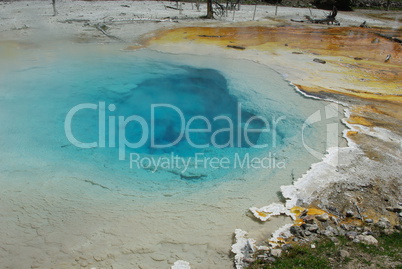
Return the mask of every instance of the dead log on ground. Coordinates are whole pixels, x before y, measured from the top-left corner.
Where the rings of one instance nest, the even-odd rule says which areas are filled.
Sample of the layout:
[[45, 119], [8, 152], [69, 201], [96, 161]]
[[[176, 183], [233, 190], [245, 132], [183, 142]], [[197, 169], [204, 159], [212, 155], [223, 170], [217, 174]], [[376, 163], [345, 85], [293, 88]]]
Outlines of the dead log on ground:
[[228, 48], [232, 48], [240, 50], [245, 50], [245, 47], [241, 46], [233, 45], [227, 45]]
[[221, 38], [225, 36], [217, 35], [197, 35], [200, 37], [215, 38]]
[[165, 9], [166, 8], [182, 11], [184, 9], [180, 8], [168, 6], [165, 5]]
[[69, 19], [65, 20], [62, 20], [64, 21], [58, 20], [58, 22], [63, 23], [69, 23], [78, 22], [82, 22], [87, 23], [91, 21], [88, 19]]
[[102, 24], [103, 25], [99, 24], [95, 24], [97, 25], [94, 25], [96, 29], [100, 31], [105, 35], [110, 38], [113, 39], [126, 43], [127, 43], [126, 41], [119, 38], [115, 36], [109, 34], [105, 31], [108, 27], [106, 25]]
[[313, 61], [321, 64], [326, 64], [326, 61], [318, 58], [314, 58]]
[[312, 18], [309, 16], [305, 16], [307, 20], [308, 20], [313, 23], [318, 23], [322, 24], [326, 23], [327, 24], [331, 24], [340, 25], [339, 21], [337, 20], [336, 19], [337, 12], [338, 12], [335, 6], [334, 6], [332, 11], [328, 14], [326, 18], [320, 19], [316, 19]]
[[388, 35], [380, 33], [374, 33], [377, 35], [384, 38], [388, 39], [388, 40], [402, 44], [402, 39]]

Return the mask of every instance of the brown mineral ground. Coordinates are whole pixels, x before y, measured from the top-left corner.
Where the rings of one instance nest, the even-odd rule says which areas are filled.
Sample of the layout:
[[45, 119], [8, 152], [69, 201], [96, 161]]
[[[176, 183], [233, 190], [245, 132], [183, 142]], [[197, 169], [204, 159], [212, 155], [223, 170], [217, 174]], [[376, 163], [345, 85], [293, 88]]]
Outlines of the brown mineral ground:
[[[399, 138], [402, 134], [402, 115], [401, 111], [402, 99], [402, 61], [401, 44], [391, 37], [400, 39], [402, 35], [401, 28], [395, 29], [326, 26], [310, 26], [305, 24], [301, 27], [289, 26], [201, 27], [192, 27], [176, 28], [160, 31], [146, 36], [143, 41], [144, 46], [164, 51], [213, 55], [226, 54], [230, 57], [248, 59], [268, 66], [281, 73], [300, 90], [306, 94], [338, 102], [346, 106], [349, 112], [345, 121], [353, 129], [345, 133], [347, 137], [359, 146], [365, 157], [358, 157], [347, 167], [350, 182], [330, 184], [327, 189], [314, 193], [313, 204], [322, 205], [323, 201], [328, 205], [334, 206], [342, 211], [355, 206], [350, 202], [360, 198], [358, 203], [362, 210], [375, 219], [385, 216], [392, 219], [388, 212], [384, 210], [384, 205], [394, 203], [399, 198], [398, 191], [400, 184], [393, 175], [389, 178], [382, 172], [391, 169], [391, 163], [402, 158]], [[356, 170], [359, 163], [364, 163], [367, 156], [375, 165], [381, 167], [378, 175], [365, 174], [364, 169]], [[390, 135], [382, 136], [383, 129], [391, 131]], [[356, 183], [360, 178], [365, 178], [363, 183]], [[337, 177], [338, 172], [331, 176]]]
[[[143, 42], [147, 46], [169, 44], [173, 43], [190, 45], [195, 44], [211, 45], [231, 50], [227, 45], [245, 47], [245, 51], [251, 51], [260, 55], [255, 60], [265, 64], [268, 57], [274, 62], [273, 66], [280, 71], [286, 70], [289, 80], [304, 92], [317, 96], [332, 99], [351, 99], [358, 98], [352, 108], [348, 123], [369, 126], [375, 125], [389, 128], [400, 133], [402, 116], [399, 109], [402, 101], [402, 59], [402, 45], [383, 36], [400, 38], [402, 33], [400, 29], [361, 28], [357, 27], [334, 27], [304, 28], [291, 26], [275, 27], [252, 26], [250, 27], [188, 27], [171, 29], [158, 32]], [[326, 61], [325, 66], [312, 61], [315, 57]], [[391, 58], [385, 61], [389, 54]], [[387, 116], [385, 118], [378, 114]]]

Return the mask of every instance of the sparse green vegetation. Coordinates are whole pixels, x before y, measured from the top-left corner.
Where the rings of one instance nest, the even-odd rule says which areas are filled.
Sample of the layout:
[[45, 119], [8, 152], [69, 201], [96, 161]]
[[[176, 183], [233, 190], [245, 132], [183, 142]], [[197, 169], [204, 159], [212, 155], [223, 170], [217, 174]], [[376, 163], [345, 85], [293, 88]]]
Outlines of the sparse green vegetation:
[[[339, 268], [349, 263], [353, 263], [354, 267], [358, 268], [362, 266], [368, 266], [375, 264], [377, 268], [393, 268], [402, 269], [402, 232], [389, 235], [380, 235], [376, 236], [379, 242], [378, 246], [370, 245], [366, 245], [362, 243], [354, 243], [342, 236], [337, 237], [338, 241], [336, 244], [328, 238], [302, 245], [294, 244], [292, 248], [283, 252], [282, 256], [274, 262], [270, 263], [258, 259], [247, 268], [252, 269], [276, 268], [280, 269], [299, 268], [319, 269], [332, 268]], [[341, 249], [346, 251], [351, 255], [348, 257], [342, 257], [340, 254]], [[315, 244], [316, 248], [311, 248], [311, 244]]]

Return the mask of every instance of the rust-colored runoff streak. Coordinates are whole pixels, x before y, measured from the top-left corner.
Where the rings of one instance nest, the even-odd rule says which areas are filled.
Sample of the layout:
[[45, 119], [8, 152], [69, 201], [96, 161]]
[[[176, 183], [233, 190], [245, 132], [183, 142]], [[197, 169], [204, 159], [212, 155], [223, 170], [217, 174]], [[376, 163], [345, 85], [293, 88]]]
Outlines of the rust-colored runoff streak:
[[346, 56], [353, 55], [357, 58], [373, 60], [384, 61], [387, 54], [392, 54], [392, 64], [402, 64], [401, 53], [401, 45], [396, 42], [392, 42], [384, 38], [377, 35], [377, 33], [393, 36], [401, 37], [401, 31], [397, 30], [391, 30], [364, 28], [348, 27], [337, 27], [325, 29], [317, 29], [290, 27], [267, 27], [257, 26], [253, 27], [188, 27], [172, 29], [160, 32], [155, 36], [147, 41], [160, 43], [194, 41], [200, 43], [213, 44], [226, 47], [228, 45], [233, 44], [248, 48], [252, 47], [260, 50], [281, 48], [286, 44], [289, 48], [302, 50], [325, 55], [331, 55]]
[[[229, 49], [227, 45], [243, 47], [247, 50], [252, 49], [280, 57], [277, 52], [281, 52], [310, 55], [314, 57], [326, 57], [327, 65], [332, 65], [332, 72], [340, 74], [347, 83], [340, 86], [327, 88], [322, 84], [316, 84], [312, 81], [301, 81], [301, 83], [293, 82], [298, 88], [308, 93], [318, 94], [322, 93], [349, 96], [353, 98], [362, 98], [371, 103], [370, 109], [364, 106], [360, 107], [356, 105], [348, 121], [352, 124], [358, 124], [370, 127], [379, 125], [392, 130], [395, 126], [395, 121], [390, 118], [401, 121], [402, 85], [402, 45], [385, 38], [384, 35], [402, 39], [402, 29], [393, 30], [389, 29], [351, 27], [309, 28], [303, 28], [291, 26], [277, 27], [249, 26], [247, 27], [185, 27], [161, 31], [144, 41], [145, 45], [153, 44], [180, 43], [193, 43], [213, 45]], [[347, 136], [358, 139], [357, 132], [349, 132]], [[332, 80], [330, 76], [326, 78], [325, 71], [322, 75], [322, 81]], [[388, 62], [384, 61], [388, 55], [392, 55]], [[384, 115], [390, 116], [384, 121]]]
[[[360, 97], [384, 100], [401, 101], [401, 84], [402, 48], [401, 44], [389, 40], [381, 35], [402, 38], [402, 31], [385, 29], [352, 27], [335, 27], [320, 29], [289, 27], [270, 27], [254, 26], [252, 27], [190, 27], [178, 28], [162, 31], [145, 41], [146, 44], [183, 43], [189, 42], [194, 43], [214, 45], [231, 49], [236, 46], [271, 53], [282, 51], [312, 55], [316, 57], [333, 57], [326, 61], [336, 68], [336, 72], [344, 74], [345, 79], [350, 83], [350, 87], [337, 88], [337, 92], [348, 95]], [[310, 84], [301, 86], [305, 91], [314, 93], [322, 90], [322, 85], [315, 87]], [[390, 55], [389, 61], [384, 61]], [[353, 86], [358, 84], [358, 87]]]

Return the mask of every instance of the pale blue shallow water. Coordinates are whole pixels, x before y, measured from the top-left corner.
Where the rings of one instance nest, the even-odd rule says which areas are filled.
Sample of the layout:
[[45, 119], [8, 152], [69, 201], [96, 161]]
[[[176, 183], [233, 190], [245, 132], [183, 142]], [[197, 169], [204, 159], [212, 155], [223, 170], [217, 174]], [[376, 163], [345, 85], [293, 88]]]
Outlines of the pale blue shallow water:
[[[187, 260], [197, 268], [233, 268], [228, 254], [234, 229], [239, 228], [267, 235], [275, 229], [275, 220], [263, 226], [244, 214], [249, 207], [265, 205], [278, 200], [276, 193], [281, 185], [288, 184], [307, 170], [317, 159], [304, 148], [301, 132], [305, 120], [316, 112], [325, 120], [308, 124], [304, 133], [304, 142], [318, 152], [325, 153], [328, 124], [339, 122], [338, 118], [326, 119], [326, 102], [304, 98], [275, 72], [251, 61], [184, 55], [170, 55], [147, 50], [121, 52], [120, 46], [91, 44], [75, 46], [16, 46], [6, 55], [0, 50], [0, 174], [1, 213], [0, 224], [8, 229], [0, 232], [0, 240], [7, 243], [7, 250], [0, 249], [0, 258], [12, 268], [29, 268], [39, 257], [43, 268], [80, 268], [74, 261], [81, 256], [98, 269], [112, 265], [125, 268], [130, 264], [151, 268], [167, 268], [177, 259]], [[140, 121], [132, 121], [123, 128], [118, 128], [119, 116], [126, 120], [135, 115], [144, 119], [145, 124], [151, 123], [150, 106], [156, 103], [165, 103], [181, 109], [185, 123], [198, 116], [191, 126], [195, 129], [207, 128], [206, 120], [211, 121], [211, 132], [190, 133], [190, 140], [200, 145], [211, 143], [214, 138], [220, 146], [233, 139], [233, 146], [193, 148], [184, 137], [173, 147], [158, 149], [150, 148], [149, 139], [139, 148], [119, 147], [119, 135], [125, 130], [125, 139], [132, 143], [138, 142], [142, 136]], [[207, 158], [227, 159], [229, 166], [222, 169], [211, 163], [205, 167], [192, 159], [186, 172], [182, 167], [130, 166], [130, 154], [137, 154], [144, 160], [177, 157], [186, 159], [193, 158], [198, 153]], [[180, 121], [175, 110], [165, 107], [155, 112], [155, 143], [164, 144], [174, 141], [180, 133]], [[268, 145], [264, 148], [251, 148], [242, 134], [249, 120], [255, 116], [262, 117], [252, 121], [249, 127], [258, 129], [269, 126], [271, 131], [250, 133], [250, 144]], [[86, 106], [72, 115], [71, 128], [74, 138], [81, 142], [74, 146], [65, 133], [66, 116], [80, 104]], [[233, 119], [233, 138], [226, 131], [213, 136], [214, 131], [225, 129], [229, 123], [221, 118]], [[264, 157], [273, 162], [269, 167], [258, 167], [258, 160]], [[249, 156], [242, 166], [233, 167], [237, 157]], [[100, 253], [106, 256], [105, 261], [97, 261], [92, 258]], [[275, 133], [271, 129], [276, 121]], [[98, 132], [104, 124], [104, 132]]]
[[[117, 185], [128, 179], [128, 185], [135, 183], [133, 172], [144, 172], [148, 180], [166, 180], [168, 186], [171, 178], [190, 181], [200, 178], [204, 181], [221, 180], [226, 176], [244, 168], [234, 167], [235, 158], [241, 159], [247, 154], [253, 156], [280, 151], [282, 146], [289, 146], [288, 140], [299, 136], [305, 116], [292, 106], [285, 108], [281, 103], [287, 100], [286, 95], [281, 96], [283, 100], [275, 100], [275, 96], [258, 100], [257, 109], [246, 95], [234, 87], [221, 71], [209, 67], [191, 66], [191, 60], [178, 61], [176, 57], [149, 51], [125, 53], [113, 50], [93, 52], [84, 46], [77, 50], [37, 51], [35, 55], [21, 55], [3, 74], [0, 86], [4, 93], [0, 100], [2, 112], [2, 132], [7, 139], [3, 139], [3, 157], [8, 154], [20, 156], [27, 165], [40, 160], [50, 165], [79, 168], [87, 165], [87, 169], [107, 169], [123, 176], [116, 177], [124, 180], [97, 177], [94, 181]], [[139, 164], [138, 160], [163, 157], [194, 158], [197, 152], [203, 157], [229, 158], [229, 169], [210, 169], [201, 165], [185, 171], [179, 167], [156, 168], [148, 162]], [[82, 103], [84, 108], [76, 110], [71, 120], [71, 133], [77, 143], [72, 142], [66, 134], [65, 123], [69, 111]], [[205, 130], [210, 122], [209, 132], [192, 132], [185, 136], [184, 128], [194, 116], [190, 128]], [[274, 132], [262, 133], [261, 128], [272, 128], [273, 120], [282, 116], [287, 118], [279, 122]], [[119, 117], [124, 121], [133, 116], [138, 117], [122, 126]], [[130, 156], [133, 152], [138, 161], [130, 166]], [[256, 133], [250, 131], [245, 139], [244, 128], [257, 129]], [[263, 86], [276, 91], [278, 84]], [[159, 105], [152, 116], [151, 105]], [[161, 147], [150, 145], [152, 133], [155, 143]], [[267, 145], [260, 150], [252, 145]], [[133, 144], [137, 146], [124, 146], [123, 142]], [[258, 111], [258, 106], [265, 106], [262, 111]], [[138, 118], [142, 119], [146, 126], [142, 125]], [[173, 146], [163, 147], [173, 142]], [[252, 119], [247, 127], [246, 121]], [[9, 165], [19, 165], [15, 162]], [[307, 134], [313, 130], [308, 129]]]

